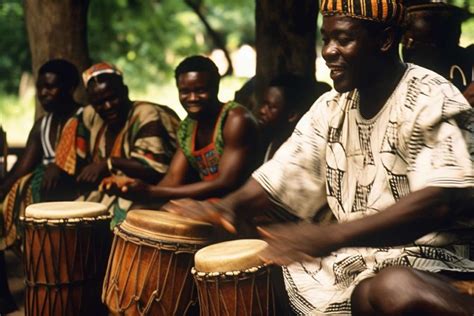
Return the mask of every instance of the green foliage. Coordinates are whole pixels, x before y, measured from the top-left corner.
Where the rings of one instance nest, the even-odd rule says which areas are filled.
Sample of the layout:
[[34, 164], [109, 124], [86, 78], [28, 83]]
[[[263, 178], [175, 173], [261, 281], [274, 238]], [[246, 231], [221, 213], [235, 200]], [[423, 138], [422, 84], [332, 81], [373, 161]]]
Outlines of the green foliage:
[[28, 95], [24, 98], [20, 99], [16, 95], [10, 94], [5, 94], [0, 91], [0, 124], [7, 133], [7, 139], [9, 144], [13, 146], [14, 145], [25, 144], [29, 132], [33, 124], [34, 112], [34, 98], [32, 95]]
[[22, 72], [31, 69], [31, 59], [28, 45], [22, 5], [22, 1], [18, 0], [4, 1], [0, 0], [0, 32], [1, 36], [0, 47], [0, 91], [4, 91], [9, 93], [13, 93], [17, 92]]
[[[89, 12], [89, 50], [94, 61], [105, 60], [114, 63], [126, 73], [126, 82], [134, 88], [145, 88], [150, 83], [159, 84], [172, 76], [174, 68], [181, 59], [192, 54], [207, 54], [215, 47], [198, 17], [186, 4], [184, 0], [164, 0], [160, 1], [152, 0], [143, 1], [135, 0], [102, 0], [100, 1], [91, 1]], [[213, 28], [218, 32], [223, 35], [229, 49], [234, 49], [243, 43], [252, 42], [254, 37], [253, 0], [239, 0], [235, 1], [217, 0], [201, 1], [204, 14]]]

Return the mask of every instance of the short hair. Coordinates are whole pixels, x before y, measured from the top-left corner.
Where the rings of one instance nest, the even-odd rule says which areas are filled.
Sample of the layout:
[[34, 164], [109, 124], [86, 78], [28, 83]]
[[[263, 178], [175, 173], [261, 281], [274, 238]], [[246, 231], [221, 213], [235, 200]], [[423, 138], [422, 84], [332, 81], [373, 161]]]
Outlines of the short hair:
[[461, 33], [461, 27], [462, 23], [465, 19], [465, 13], [462, 9], [447, 5], [416, 5], [408, 9], [404, 25], [404, 31], [408, 30], [414, 22], [414, 14], [418, 15], [415, 19], [422, 19], [430, 26], [430, 34], [434, 44], [440, 47], [444, 47], [448, 48], [459, 44]]
[[294, 111], [298, 113], [305, 113], [309, 109], [316, 99], [316, 87], [314, 81], [314, 79], [296, 74], [283, 74], [271, 80], [268, 87], [278, 87], [283, 91], [285, 100], [285, 111]]
[[210, 59], [206, 57], [198, 55], [194, 55], [186, 58], [176, 67], [175, 72], [175, 79], [178, 83], [179, 76], [184, 73], [193, 72], [208, 72], [211, 76], [211, 84], [218, 90], [220, 79], [220, 75], [217, 67], [214, 62]]
[[113, 73], [102, 73], [92, 78], [88, 81], [86, 89], [88, 90], [97, 85], [101, 83], [107, 82], [108, 83], [115, 87], [122, 88], [126, 88], [125, 83], [124, 85], [123, 77], [117, 74]]
[[51, 59], [45, 63], [39, 68], [38, 72], [38, 76], [47, 73], [53, 73], [59, 76], [63, 84], [68, 88], [76, 88], [79, 83], [79, 73], [76, 67], [70, 62], [66, 60], [62, 59]]

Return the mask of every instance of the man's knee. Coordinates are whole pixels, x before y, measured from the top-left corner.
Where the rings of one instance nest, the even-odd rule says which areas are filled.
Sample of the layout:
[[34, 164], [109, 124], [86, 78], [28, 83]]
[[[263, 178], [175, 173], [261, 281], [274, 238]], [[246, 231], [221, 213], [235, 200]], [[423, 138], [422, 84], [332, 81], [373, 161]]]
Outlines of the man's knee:
[[393, 315], [401, 314], [405, 311], [410, 309], [416, 295], [417, 290], [415, 284], [416, 275], [412, 269], [404, 267], [391, 267], [383, 270], [374, 277], [365, 281], [360, 283], [358, 287], [354, 290], [352, 303], [355, 308], [358, 306], [369, 306], [374, 314]]
[[371, 282], [372, 279], [365, 279], [358, 284], [353, 291], [351, 298], [351, 309], [352, 315], [371, 315], [375, 313], [371, 306], [369, 301]]

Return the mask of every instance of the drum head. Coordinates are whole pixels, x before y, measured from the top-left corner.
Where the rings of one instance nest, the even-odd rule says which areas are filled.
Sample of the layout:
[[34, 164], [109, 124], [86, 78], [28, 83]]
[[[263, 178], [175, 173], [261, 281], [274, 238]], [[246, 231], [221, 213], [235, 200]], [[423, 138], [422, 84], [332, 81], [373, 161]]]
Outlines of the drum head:
[[204, 272], [208, 273], [215, 272], [222, 272], [243, 271], [250, 268], [261, 266], [265, 263], [257, 255], [268, 246], [265, 241], [256, 239], [242, 239], [240, 240], [228, 241], [208, 246], [198, 251], [195, 255], [195, 269], [199, 272]]
[[25, 216], [27, 217], [39, 219], [61, 219], [84, 218], [90, 218], [106, 215], [109, 213], [104, 205], [99, 203], [75, 201], [70, 201], [66, 202], [48, 202], [32, 204], [27, 207], [25, 211]]
[[128, 212], [125, 220], [120, 227], [127, 232], [140, 237], [161, 241], [192, 243], [207, 243], [212, 235], [212, 226], [211, 224], [190, 219], [174, 214], [162, 211], [144, 210], [133, 210]]

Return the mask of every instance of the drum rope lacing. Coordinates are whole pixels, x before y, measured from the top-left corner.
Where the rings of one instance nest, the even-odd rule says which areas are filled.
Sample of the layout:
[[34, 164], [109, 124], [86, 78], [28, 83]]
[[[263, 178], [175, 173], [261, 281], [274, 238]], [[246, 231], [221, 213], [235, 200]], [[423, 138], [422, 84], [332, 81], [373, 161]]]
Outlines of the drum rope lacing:
[[[102, 274], [105, 268], [105, 259], [103, 268], [100, 264], [100, 257], [107, 253], [104, 247], [108, 249], [106, 238], [102, 233], [109, 234], [109, 227], [110, 215], [94, 217], [63, 219], [40, 219], [29, 217], [20, 217], [25, 234], [24, 240], [25, 284], [28, 290], [26, 294], [26, 310], [30, 312], [39, 311], [43, 312], [47, 310], [51, 311], [59, 308], [64, 313], [68, 311], [82, 311], [84, 307], [81, 302], [77, 302], [71, 299], [74, 291], [79, 290], [82, 298], [85, 294], [87, 284], [94, 288], [102, 283]], [[46, 296], [40, 295], [41, 288], [46, 288]], [[73, 244], [68, 243], [68, 240], [74, 240]]]
[[177, 243], [164, 241], [143, 236], [136, 236], [129, 233], [123, 229], [119, 225], [114, 228], [114, 233], [122, 238], [127, 241], [134, 243], [134, 244], [148, 246], [160, 249], [172, 251], [178, 253], [194, 253], [205, 245], [205, 243], [199, 244], [192, 244], [176, 242]]
[[[271, 283], [271, 267], [267, 264], [266, 264], [242, 270], [238, 270], [225, 272], [199, 272], [193, 267], [191, 271], [198, 285], [198, 290], [201, 312], [202, 315], [231, 315], [238, 316], [255, 314], [254, 307], [254, 297], [256, 301], [259, 315], [274, 315], [276, 310], [274, 292]], [[230, 306], [220, 289], [222, 282], [227, 283], [233, 283], [233, 287], [234, 299], [233, 297], [234, 306]], [[251, 280], [250, 293], [250, 305], [242, 304], [238, 304], [240, 297], [240, 302], [245, 302], [245, 290], [239, 287], [239, 283], [246, 280]], [[265, 276], [266, 301], [264, 306], [260, 300], [262, 293], [259, 292], [259, 288], [256, 284], [257, 278]], [[216, 296], [213, 301], [211, 293], [211, 285], [215, 285], [215, 292]], [[211, 303], [217, 301], [217, 306]]]
[[[194, 254], [202, 245], [189, 244], [165, 242], [151, 238], [134, 236], [119, 225], [113, 230], [116, 236], [113, 242], [111, 254], [109, 258], [107, 273], [104, 280], [103, 293], [102, 299], [105, 303], [111, 291], [115, 301], [115, 307], [119, 313], [124, 313], [135, 303], [137, 311], [140, 315], [147, 315], [155, 303], [161, 302], [165, 293], [164, 286], [160, 290], [160, 285], [165, 285], [171, 280], [173, 290], [175, 280], [172, 276], [176, 274], [178, 260], [177, 257], [180, 254]], [[141, 262], [143, 246], [153, 248], [152, 256], [145, 275], [144, 280], [149, 280], [154, 269], [158, 266], [156, 288], [147, 299], [144, 306], [140, 306], [140, 299], [143, 298], [145, 286], [138, 290], [139, 268], [135, 269], [133, 292], [128, 302], [124, 302], [125, 289], [129, 283], [131, 273], [128, 274], [123, 284], [119, 284], [120, 273], [116, 273], [123, 269], [123, 265], [124, 253], [128, 242], [138, 246], [134, 251], [132, 256], [129, 262]], [[161, 250], [170, 251], [170, 257], [163, 280], [161, 280], [162, 254]], [[182, 284], [178, 284], [179, 288], [179, 292], [175, 300], [177, 303], [182, 298], [187, 278], [183, 278]], [[186, 313], [191, 306], [196, 304], [196, 299], [191, 299], [185, 308]], [[195, 297], [195, 284], [191, 281], [191, 297]], [[162, 304], [158, 304], [163, 315], [167, 314], [165, 308]], [[190, 270], [194, 260], [189, 260], [186, 271]], [[118, 264], [114, 267], [113, 257], [119, 257]], [[119, 241], [123, 241], [122, 248], [117, 252]], [[175, 303], [173, 315], [175, 315], [179, 306]], [[157, 261], [156, 267], [151, 264]]]

